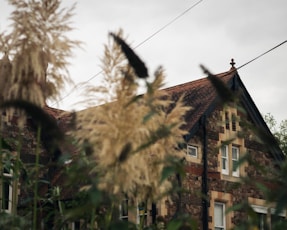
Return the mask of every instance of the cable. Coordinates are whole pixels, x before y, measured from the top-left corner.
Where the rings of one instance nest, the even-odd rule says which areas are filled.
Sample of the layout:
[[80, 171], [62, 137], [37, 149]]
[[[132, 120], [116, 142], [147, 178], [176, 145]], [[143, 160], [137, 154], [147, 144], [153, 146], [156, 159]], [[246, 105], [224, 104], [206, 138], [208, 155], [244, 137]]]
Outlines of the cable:
[[247, 62], [235, 69], [237, 69], [237, 70], [242, 68], [247, 65], [260, 58], [270, 52], [276, 49], [286, 43], [287, 43], [287, 40], [286, 40], [282, 42], [270, 49], [261, 54]]
[[257, 56], [249, 61], [248, 61], [240, 66], [233, 69], [232, 69], [224, 74], [220, 75], [222, 77], [226, 76], [233, 72], [235, 72], [240, 69], [248, 65], [258, 59], [264, 56], [270, 52], [278, 48], [284, 44], [287, 43], [287, 40], [284, 41], [280, 43], [268, 50]]
[[[260, 58], [264, 56], [270, 52], [278, 48], [286, 43], [287, 43], [287, 40], [284, 41], [280, 43], [268, 50], [257, 56], [249, 61], [248, 61], [240, 66], [236, 68], [233, 69], [235, 70], [230, 70], [234, 72], [246, 66]], [[78, 87], [76, 85], [71, 91], [70, 93], [69, 93], [65, 96], [59, 100], [59, 102], [63, 100], [70, 95], [71, 95], [72, 91]], [[87, 82], [91, 80], [103, 72], [104, 71], [101, 71], [86, 81]], [[230, 71], [225, 74], [221, 75], [222, 77], [226, 76], [230, 74]], [[54, 105], [57, 103], [52, 104]]]
[[[70, 91], [70, 92], [66, 94], [66, 95], [59, 99], [59, 101], [53, 103], [51, 106], [53, 106], [57, 104], [65, 99], [70, 96], [73, 92], [75, 90], [78, 88], [78, 85], [75, 85]], [[99, 75], [104, 71], [102, 70], [100, 71], [96, 74], [91, 77], [86, 81], [83, 83], [86, 83], [90, 81]], [[83, 84], [81, 84], [79, 88], [83, 86]]]
[[[159, 29], [144, 40], [134, 47], [134, 49], [138, 48], [139, 47], [148, 41], [159, 33], [167, 27], [176, 21], [191, 10], [192, 9], [202, 2], [204, 1], [202, 0], [200, 0], [185, 10], [180, 14]], [[270, 52], [278, 48], [284, 44], [287, 43], [287, 40], [285, 40], [277, 45], [259, 55], [254, 58], [231, 71], [235, 71], [234, 72], [246, 66], [260, 58], [264, 56]], [[55, 102], [52, 106], [62, 101], [66, 98], [71, 95], [74, 90], [77, 89], [78, 86], [74, 86], [72, 90], [66, 95], [64, 97], [60, 98], [58, 102]], [[101, 70], [86, 81], [85, 80], [86, 83], [90, 81], [99, 75], [104, 71], [102, 70]], [[230, 74], [230, 70], [229, 72], [225, 74], [227, 75]], [[222, 75], [220, 76], [224, 76], [226, 75]]]
[[201, 0], [197, 2], [185, 10], [180, 14], [173, 19], [169, 22], [163, 26], [159, 29], [144, 40], [134, 47], [135, 48], [137, 48], [152, 38], [163, 30], [167, 27], [172, 24], [187, 13], [192, 9], [202, 2], [204, 1], [202, 0]]
[[[133, 48], [135, 49], [139, 47], [151, 39], [163, 30], [172, 24], [187, 13], [202, 2], [205, 0], [199, 0], [194, 4], [189, 7], [177, 16], [163, 26], [155, 32], [138, 44]], [[53, 106], [62, 101], [72, 94], [75, 89], [77, 89], [78, 86], [74, 86], [70, 91], [70, 92], [61, 98], [56, 102], [51, 105]], [[86, 81], [84, 82], [86, 83], [90, 81], [102, 73], [103, 71], [101, 70], [96, 74], [91, 77]]]

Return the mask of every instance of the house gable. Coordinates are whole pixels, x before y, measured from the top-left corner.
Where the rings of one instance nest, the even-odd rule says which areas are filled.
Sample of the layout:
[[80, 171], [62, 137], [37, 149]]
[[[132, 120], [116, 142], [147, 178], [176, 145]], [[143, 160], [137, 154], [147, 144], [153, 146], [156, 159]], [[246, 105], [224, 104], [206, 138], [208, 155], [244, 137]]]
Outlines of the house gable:
[[[184, 137], [187, 144], [189, 141], [199, 129], [203, 121], [203, 117], [209, 117], [214, 110], [220, 105], [222, 105], [222, 102], [216, 90], [208, 78], [204, 78], [182, 84], [172, 87], [164, 89], [172, 95], [172, 100], [177, 100], [182, 95], [184, 95], [184, 100], [187, 106], [191, 106], [191, 110], [186, 115], [186, 125], [184, 128], [188, 130], [188, 134]], [[246, 113], [246, 115], [251, 123], [259, 130], [265, 133], [273, 140], [274, 146], [268, 146], [270, 152], [276, 161], [282, 161], [285, 157], [274, 139], [272, 134], [259, 111], [236, 70], [233, 66], [230, 71], [215, 75], [231, 90], [232, 90], [239, 100], [239, 104]]]
[[[245, 154], [250, 155], [250, 162], [255, 162], [259, 165], [266, 167], [271, 170], [276, 168], [277, 163], [283, 160], [284, 156], [267, 126], [234, 67], [230, 71], [216, 75], [236, 96], [236, 100], [225, 104], [221, 100], [211, 82], [207, 78], [201, 79], [166, 89], [172, 96], [175, 101], [183, 94], [186, 105], [191, 106], [192, 110], [185, 117], [187, 123], [185, 127], [189, 133], [185, 137], [186, 144], [191, 145], [198, 145], [200, 159], [194, 160], [186, 156], [186, 177], [182, 183], [183, 188], [188, 192], [182, 196], [181, 206], [182, 212], [187, 212], [192, 216], [196, 216], [198, 221], [202, 223], [203, 229], [212, 228], [216, 226], [215, 220], [218, 216], [217, 212], [221, 207], [221, 211], [234, 205], [244, 203], [247, 199], [252, 200], [256, 199], [265, 200], [264, 194], [254, 185], [249, 184], [239, 187], [233, 186], [240, 181], [244, 177], [256, 181], [259, 183], [264, 182], [264, 175], [252, 165], [245, 162], [238, 167], [233, 167]], [[245, 212], [237, 213], [232, 212], [223, 220], [227, 222], [225, 226], [229, 228], [240, 223], [247, 216]], [[275, 145], [269, 146], [264, 145], [260, 139], [260, 132], [264, 133]], [[197, 191], [200, 191], [204, 198], [195, 197]], [[171, 205], [170, 210], [178, 211], [175, 207]]]

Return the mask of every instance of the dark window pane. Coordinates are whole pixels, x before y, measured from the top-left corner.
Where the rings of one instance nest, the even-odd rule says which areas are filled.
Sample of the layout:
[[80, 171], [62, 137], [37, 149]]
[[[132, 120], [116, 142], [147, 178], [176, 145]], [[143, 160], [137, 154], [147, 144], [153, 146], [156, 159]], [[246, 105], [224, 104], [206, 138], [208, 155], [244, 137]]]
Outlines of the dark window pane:
[[232, 114], [232, 131], [236, 131], [236, 118], [235, 114]]
[[228, 112], [225, 112], [225, 121], [226, 129], [230, 129], [230, 125], [229, 122], [230, 124], [229, 113]]
[[121, 206], [121, 216], [128, 216], [128, 199], [126, 199], [122, 201]]
[[10, 189], [10, 185], [8, 180], [7, 182], [7, 178], [5, 181], [5, 177], [2, 185], [2, 209], [7, 210], [9, 209], [9, 201]]

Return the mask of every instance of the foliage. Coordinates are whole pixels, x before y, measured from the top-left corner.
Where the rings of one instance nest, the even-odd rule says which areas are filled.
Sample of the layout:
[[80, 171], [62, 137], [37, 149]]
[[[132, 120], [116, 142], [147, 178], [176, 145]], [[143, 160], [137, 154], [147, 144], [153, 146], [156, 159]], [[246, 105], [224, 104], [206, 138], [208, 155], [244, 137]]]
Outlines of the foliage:
[[[88, 174], [97, 176], [97, 188], [113, 198], [114, 205], [118, 206], [124, 193], [133, 204], [140, 200], [154, 202], [170, 191], [171, 185], [166, 174], [170, 157], [177, 158], [182, 157], [178, 148], [178, 143], [183, 142], [182, 137], [185, 133], [181, 128], [184, 123], [183, 117], [188, 108], [184, 106], [181, 99], [176, 103], [170, 100], [169, 96], [163, 91], [159, 90], [163, 83], [164, 74], [161, 67], [155, 72], [153, 80], [144, 80], [146, 92], [140, 95], [137, 94], [139, 85], [135, 69], [136, 67], [126, 62], [120, 48], [116, 42], [105, 48], [105, 55], [103, 59], [103, 69], [105, 76], [102, 86], [88, 87], [89, 92], [94, 93], [101, 96], [100, 100], [104, 101], [103, 105], [87, 109], [78, 114], [77, 124], [79, 128], [75, 133], [81, 142], [86, 141], [92, 146], [92, 160], [95, 164]], [[87, 190], [94, 186], [84, 186]], [[170, 166], [169, 171], [175, 172]], [[124, 44], [122, 38], [120, 45]], [[98, 98], [90, 98], [94, 101]]]
[[[68, 78], [67, 59], [71, 54], [71, 49], [79, 44], [77, 41], [71, 41], [65, 34], [71, 30], [69, 22], [73, 9], [60, 9], [60, 0], [45, 1], [23, 0], [17, 1], [9, 1], [16, 9], [12, 14], [12, 32], [0, 34], [0, 51], [5, 53], [1, 63], [1, 79], [2, 95], [0, 108], [4, 110], [14, 108], [25, 112], [31, 120], [30, 125], [34, 133], [33, 140], [36, 144], [34, 155], [36, 161], [32, 164], [24, 164], [20, 158], [22, 147], [22, 132], [25, 126], [18, 130], [20, 139], [12, 143], [13, 147], [17, 146], [17, 154], [12, 160], [14, 174], [10, 182], [13, 186], [20, 182], [28, 195], [20, 214], [15, 216], [7, 214], [0, 217], [0, 223], [13, 223], [18, 227], [38, 229], [42, 223], [46, 228], [67, 229], [70, 221], [81, 220], [81, 224], [90, 229], [104, 228], [117, 229], [129, 229], [144, 228], [143, 220], [137, 227], [134, 223], [118, 221], [118, 208], [124, 195], [129, 197], [129, 205], [132, 210], [138, 210], [138, 203], [152, 203], [171, 194], [177, 188], [172, 186], [170, 177], [183, 171], [180, 159], [183, 155], [178, 147], [185, 132], [182, 128], [184, 124], [184, 115], [189, 108], [184, 105], [181, 97], [176, 103], [161, 89], [164, 79], [164, 72], [162, 68], [158, 68], [152, 77], [148, 77], [147, 67], [123, 39], [121, 34], [110, 34], [110, 44], [106, 46], [103, 61], [104, 82], [101, 86], [87, 87], [92, 103], [104, 103], [103, 105], [87, 109], [77, 114], [76, 129], [67, 135], [63, 134], [58, 125], [42, 108], [47, 98], [55, 97]], [[66, 184], [59, 185], [50, 178], [57, 173], [66, 180]], [[50, 162], [45, 165], [40, 164], [44, 148], [49, 155]], [[73, 157], [71, 153], [63, 152], [62, 147], [68, 145], [79, 154]], [[178, 227], [188, 222], [190, 218], [178, 219], [176, 223]], [[64, 191], [72, 188], [73, 194], [71, 198], [66, 196]], [[142, 95], [138, 93], [142, 82], [144, 86]], [[9, 151], [3, 144], [1, 152]], [[7, 162], [1, 153], [1, 161]]]
[[10, 215], [4, 212], [1, 212], [0, 215], [0, 228], [3, 230], [11, 230], [26, 229], [30, 229], [31, 226], [30, 225], [29, 221], [27, 221], [27, 219], [18, 215]]
[[[9, 0], [9, 2], [15, 9], [12, 13], [10, 18], [12, 21], [12, 28], [11, 32], [1, 32], [0, 37], [0, 50], [6, 54], [3, 58], [6, 63], [5, 71], [1, 71], [1, 93], [4, 97], [4, 100], [9, 99], [21, 99], [30, 101], [38, 105], [43, 106], [47, 98], [56, 98], [63, 87], [65, 82], [69, 82], [70, 80], [67, 68], [68, 60], [72, 53], [72, 49], [81, 43], [70, 39], [66, 34], [72, 29], [70, 25], [70, 19], [73, 13], [74, 6], [69, 9], [60, 9], [61, 0], [45, 0], [41, 1], [31, 0]], [[9, 57], [13, 57], [11, 63]]]
[[287, 152], [287, 119], [283, 120], [278, 124], [278, 122], [277, 122], [272, 114], [269, 113], [264, 116], [264, 119], [269, 127], [271, 131], [277, 140], [282, 150], [286, 155]]

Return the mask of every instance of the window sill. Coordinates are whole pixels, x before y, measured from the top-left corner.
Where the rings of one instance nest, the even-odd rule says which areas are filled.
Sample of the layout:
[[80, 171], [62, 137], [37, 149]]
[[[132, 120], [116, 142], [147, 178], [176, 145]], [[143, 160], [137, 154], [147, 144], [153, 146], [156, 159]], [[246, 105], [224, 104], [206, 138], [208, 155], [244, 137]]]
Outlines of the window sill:
[[221, 173], [221, 179], [224, 180], [234, 182], [239, 182], [240, 180], [240, 176], [238, 177], [230, 175], [226, 175]]

